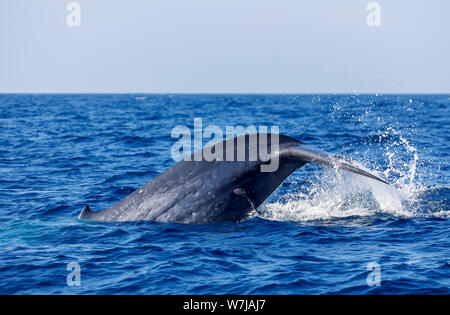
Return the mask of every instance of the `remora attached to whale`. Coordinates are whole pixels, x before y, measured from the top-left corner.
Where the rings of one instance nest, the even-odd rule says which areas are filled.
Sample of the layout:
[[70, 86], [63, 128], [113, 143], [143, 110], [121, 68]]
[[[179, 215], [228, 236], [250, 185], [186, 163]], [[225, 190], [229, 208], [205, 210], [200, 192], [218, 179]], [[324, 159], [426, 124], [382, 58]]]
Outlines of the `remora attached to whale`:
[[[359, 168], [348, 161], [335, 155], [315, 150], [299, 141], [288, 136], [278, 135], [279, 149], [275, 152], [271, 152], [271, 158], [277, 158], [279, 163], [277, 171], [271, 172], [261, 172], [260, 166], [270, 163], [259, 158], [252, 162], [249, 158], [249, 151], [255, 148], [263, 138], [267, 143], [267, 147], [271, 147], [271, 134], [257, 133], [256, 141], [250, 141], [252, 134], [225, 140], [208, 148], [209, 152], [216, 152], [219, 145], [223, 150], [223, 159], [211, 161], [201, 160], [180, 161], [167, 170], [112, 206], [101, 211], [91, 211], [90, 207], [85, 205], [78, 219], [104, 221], [133, 221], [148, 220], [169, 223], [202, 224], [226, 221], [239, 221], [247, 217], [250, 212], [258, 208], [285, 179], [297, 169], [309, 162], [314, 162], [361, 175], [386, 183], [381, 179]], [[244, 161], [225, 161], [227, 148], [234, 148], [234, 155], [244, 149], [246, 158]]]

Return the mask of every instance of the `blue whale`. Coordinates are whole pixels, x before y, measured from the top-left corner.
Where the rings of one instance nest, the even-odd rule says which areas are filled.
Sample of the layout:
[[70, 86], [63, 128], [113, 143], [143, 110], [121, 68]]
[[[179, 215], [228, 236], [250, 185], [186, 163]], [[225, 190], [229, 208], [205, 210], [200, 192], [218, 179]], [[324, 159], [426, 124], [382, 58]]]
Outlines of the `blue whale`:
[[[228, 221], [241, 221], [260, 206], [285, 179], [296, 170], [310, 161], [355, 173], [385, 183], [383, 180], [359, 168], [346, 159], [327, 153], [316, 150], [293, 138], [286, 136], [278, 135], [278, 149], [270, 154], [270, 159], [278, 159], [278, 168], [271, 172], [261, 172], [261, 167], [271, 162], [260, 158], [250, 160], [250, 153], [263, 139], [270, 148], [272, 139], [271, 134], [258, 133], [253, 135], [247, 135], [225, 140], [203, 149], [203, 152], [216, 152], [220, 147], [223, 151], [223, 158], [210, 161], [203, 160], [194, 161], [195, 152], [189, 160], [182, 160], [123, 199], [106, 209], [99, 211], [93, 211], [85, 205], [78, 219], [104, 221], [135, 221], [148, 220], [168, 223], [201, 224]], [[235, 151], [231, 153], [236, 157], [237, 152], [245, 152], [245, 159], [226, 160], [227, 152], [231, 149]]]

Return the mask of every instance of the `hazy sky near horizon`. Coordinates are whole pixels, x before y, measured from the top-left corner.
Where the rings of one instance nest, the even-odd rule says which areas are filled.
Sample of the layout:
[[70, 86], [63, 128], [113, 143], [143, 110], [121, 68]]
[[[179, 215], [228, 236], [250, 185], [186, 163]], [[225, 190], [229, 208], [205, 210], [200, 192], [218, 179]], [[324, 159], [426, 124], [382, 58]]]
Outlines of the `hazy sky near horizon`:
[[0, 0], [0, 92], [15, 93], [27, 92], [34, 93], [115, 93], [385, 93], [450, 93], [450, 0], [405, 0], [377, 1], [381, 6], [381, 27], [369, 27], [366, 22], [368, 1], [358, 0], [337, 1], [333, 0], [281, 0], [79, 0], [81, 11], [81, 27], [69, 27], [66, 21], [68, 0]]

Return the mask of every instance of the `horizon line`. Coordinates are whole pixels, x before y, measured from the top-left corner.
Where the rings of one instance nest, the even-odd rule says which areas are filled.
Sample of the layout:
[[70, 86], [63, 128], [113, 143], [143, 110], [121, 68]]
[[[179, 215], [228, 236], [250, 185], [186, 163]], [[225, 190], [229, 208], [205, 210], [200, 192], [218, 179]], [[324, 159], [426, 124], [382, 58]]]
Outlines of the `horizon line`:
[[450, 95], [450, 92], [390, 92], [386, 93], [380, 92], [297, 92], [226, 92], [0, 92], [0, 95], [38, 95], [36, 94], [45, 95], [137, 95], [135, 94], [142, 95], [377, 95], [375, 96], [382, 95]]

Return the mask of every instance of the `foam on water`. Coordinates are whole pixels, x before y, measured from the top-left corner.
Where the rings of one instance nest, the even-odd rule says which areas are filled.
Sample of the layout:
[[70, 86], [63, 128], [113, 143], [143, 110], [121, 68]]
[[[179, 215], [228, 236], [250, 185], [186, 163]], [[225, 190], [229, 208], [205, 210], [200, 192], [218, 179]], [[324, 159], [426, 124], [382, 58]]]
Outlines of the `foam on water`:
[[[296, 192], [287, 194], [275, 202], [262, 205], [260, 211], [261, 217], [269, 220], [302, 222], [306, 221], [325, 220], [358, 216], [372, 216], [381, 214], [404, 218], [423, 217], [427, 216], [448, 217], [450, 212], [445, 210], [429, 213], [420, 209], [420, 196], [430, 188], [421, 185], [417, 170], [419, 157], [416, 148], [409, 143], [402, 135], [390, 126], [380, 137], [394, 137], [395, 140], [385, 145], [383, 141], [379, 141], [376, 148], [384, 151], [388, 161], [388, 167], [382, 171], [369, 171], [362, 163], [354, 161], [355, 165], [382, 178], [388, 179], [389, 185], [361, 176], [340, 171], [327, 167], [321, 167], [322, 171], [315, 172], [312, 179], [307, 180], [305, 184], [294, 181], [293, 185]], [[401, 163], [398, 159], [401, 155]]]

